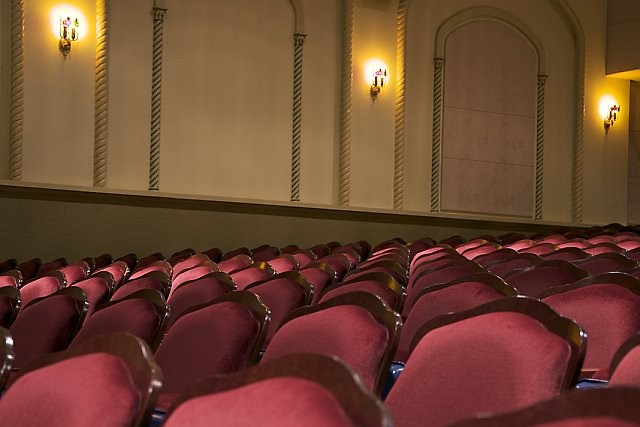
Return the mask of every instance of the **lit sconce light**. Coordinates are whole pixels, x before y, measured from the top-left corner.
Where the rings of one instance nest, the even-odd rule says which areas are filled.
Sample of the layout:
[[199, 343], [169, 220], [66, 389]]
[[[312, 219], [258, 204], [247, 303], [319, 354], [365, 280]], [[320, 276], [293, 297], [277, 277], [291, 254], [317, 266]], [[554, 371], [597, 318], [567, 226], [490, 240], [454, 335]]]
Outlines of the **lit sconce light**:
[[384, 86], [387, 78], [387, 70], [385, 69], [379, 68], [373, 72], [372, 81], [370, 88], [371, 99], [375, 102], [379, 93]]
[[620, 105], [613, 105], [608, 107], [608, 114], [605, 115], [604, 120], [604, 128], [606, 133], [608, 133], [609, 128], [612, 127], [617, 119], [618, 115], [621, 110], [621, 109]]
[[78, 18], [64, 17], [60, 16], [60, 35], [59, 48], [65, 58], [68, 55], [71, 49], [71, 41], [77, 41], [79, 37], [79, 28], [80, 26]]

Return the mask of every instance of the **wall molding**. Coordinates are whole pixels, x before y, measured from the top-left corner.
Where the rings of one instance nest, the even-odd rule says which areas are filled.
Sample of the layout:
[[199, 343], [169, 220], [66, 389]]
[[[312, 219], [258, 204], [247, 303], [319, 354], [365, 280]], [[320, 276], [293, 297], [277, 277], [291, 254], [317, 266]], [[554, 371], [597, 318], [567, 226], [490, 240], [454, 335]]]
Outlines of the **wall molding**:
[[160, 170], [161, 120], [162, 92], [163, 41], [163, 31], [164, 17], [167, 11], [167, 8], [153, 7], [152, 11], [153, 21], [152, 70], [151, 107], [150, 138], [149, 188], [149, 190], [155, 191], [159, 190]]
[[107, 180], [107, 161], [108, 139], [108, 86], [109, 80], [108, 76], [109, 42], [108, 32], [109, 22], [109, 15], [108, 0], [96, 0], [96, 52], [95, 75], [95, 99], [94, 122], [94, 153], [93, 176], [93, 185], [97, 187], [105, 187]]
[[9, 179], [16, 180], [22, 180], [23, 123], [24, 109], [24, 0], [13, 0], [11, 4], [11, 77], [10, 100], [9, 147]]
[[341, 206], [348, 206], [350, 201], [350, 166], [351, 144], [351, 107], [352, 85], [352, 71], [353, 67], [352, 60], [353, 30], [354, 8], [354, 0], [343, 0], [343, 20], [342, 45], [340, 111], [339, 161], [339, 177], [338, 204]]
[[399, 210], [403, 209], [404, 201], [404, 164], [405, 142], [405, 104], [406, 56], [407, 10], [407, 0], [399, 0], [396, 24], [396, 72], [397, 76], [396, 83], [395, 120], [394, 169], [393, 202], [393, 208]]

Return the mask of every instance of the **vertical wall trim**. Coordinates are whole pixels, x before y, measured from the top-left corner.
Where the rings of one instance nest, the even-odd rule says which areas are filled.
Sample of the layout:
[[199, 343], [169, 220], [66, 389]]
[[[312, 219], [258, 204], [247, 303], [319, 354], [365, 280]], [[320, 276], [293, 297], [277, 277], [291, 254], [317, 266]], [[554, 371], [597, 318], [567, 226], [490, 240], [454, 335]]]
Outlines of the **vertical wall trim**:
[[14, 180], [22, 180], [22, 157], [23, 133], [24, 78], [24, 4], [23, 0], [13, 0], [11, 6], [11, 81], [9, 143], [9, 179]]
[[572, 184], [572, 221], [580, 224], [583, 220], [583, 161], [584, 139], [584, 111], [585, 107], [584, 98], [585, 74], [585, 37], [580, 21], [571, 7], [566, 0], [548, 0], [559, 12], [574, 36], [575, 60], [574, 81], [575, 99], [573, 155]]
[[96, 52], [95, 75], [95, 100], [94, 123], [94, 151], [93, 184], [96, 187], [105, 187], [107, 178], [107, 144], [108, 122], [108, 0], [96, 0]]
[[432, 141], [432, 160], [431, 183], [431, 211], [437, 213], [440, 209], [441, 164], [442, 122], [443, 96], [443, 77], [445, 61], [444, 58], [434, 58], [434, 79], [433, 118]]
[[396, 72], [397, 76], [396, 83], [395, 124], [394, 178], [394, 182], [393, 205], [394, 209], [402, 210], [404, 204], [403, 200], [404, 192], [404, 164], [405, 142], [405, 84], [406, 72], [405, 68], [406, 56], [406, 33], [407, 11], [407, 0], [399, 0], [396, 28]]
[[535, 205], [534, 216], [534, 220], [541, 220], [543, 212], [543, 186], [544, 182], [543, 177], [544, 153], [544, 120], [545, 98], [545, 93], [546, 75], [537, 75], [537, 99], [536, 122], [536, 152], [535, 175], [535, 196], [534, 207]]
[[294, 59], [293, 82], [293, 106], [292, 129], [292, 170], [291, 193], [291, 201], [300, 201], [300, 168], [301, 146], [301, 131], [302, 109], [302, 87], [303, 45], [305, 40], [306, 34], [294, 33]]
[[340, 130], [339, 181], [339, 193], [338, 202], [340, 206], [345, 206], [349, 205], [350, 197], [350, 155], [351, 133], [351, 104], [352, 82], [352, 52], [353, 32], [354, 0], [343, 0], [343, 19], [342, 52], [341, 89]]
[[150, 135], [150, 154], [149, 177], [149, 190], [159, 190], [160, 162], [160, 141], [161, 119], [162, 72], [163, 36], [163, 25], [164, 19], [167, 9], [163, 8], [156, 7], [152, 8], [153, 20], [152, 77], [152, 91]]

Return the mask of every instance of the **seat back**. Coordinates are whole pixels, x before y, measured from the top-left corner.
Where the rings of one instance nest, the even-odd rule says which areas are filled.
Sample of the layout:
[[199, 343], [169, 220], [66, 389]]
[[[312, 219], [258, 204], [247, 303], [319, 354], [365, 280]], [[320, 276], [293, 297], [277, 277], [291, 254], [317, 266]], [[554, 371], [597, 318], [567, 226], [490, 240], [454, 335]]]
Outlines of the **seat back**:
[[166, 419], [165, 427], [206, 424], [210, 420], [215, 420], [218, 425], [262, 425], [326, 427], [358, 426], [365, 427], [376, 427], [389, 426], [393, 424], [388, 412], [378, 398], [364, 388], [351, 369], [338, 359], [316, 354], [293, 354], [251, 367], [232, 375], [212, 377], [197, 384], [181, 395]]
[[314, 286], [314, 294], [312, 304], [316, 304], [320, 296], [324, 289], [328, 287], [336, 281], [336, 273], [330, 265], [322, 262], [313, 262], [306, 267], [300, 270], [300, 272], [305, 278], [309, 282]]
[[610, 386], [628, 385], [629, 386], [640, 387], [640, 333], [636, 333], [629, 338], [618, 348], [613, 357], [609, 370], [610, 374], [609, 381]]
[[437, 426], [446, 425], [479, 413], [508, 411], [515, 410], [558, 395], [572, 386], [576, 381], [586, 346], [586, 336], [576, 323], [559, 315], [542, 302], [527, 297], [509, 297], [490, 302], [466, 311], [439, 316], [424, 325], [417, 333], [404, 369], [385, 400], [398, 426], [413, 425], [417, 419], [424, 425]]
[[589, 349], [586, 355], [583, 368], [585, 375], [591, 375], [598, 371], [608, 369], [615, 351], [629, 338], [640, 330], [640, 280], [634, 278], [623, 273], [606, 273], [586, 278], [571, 284], [551, 288], [539, 295], [540, 299], [564, 316], [574, 319], [583, 327], [589, 336]]
[[318, 302], [322, 302], [342, 294], [355, 291], [362, 291], [371, 293], [379, 297], [383, 300], [393, 309], [398, 312], [401, 312], [406, 295], [404, 287], [392, 277], [386, 273], [376, 271], [358, 275], [354, 278], [346, 277], [348, 280], [336, 283], [324, 290]]
[[119, 300], [107, 302], [94, 311], [91, 317], [87, 318], [85, 322], [74, 338], [70, 345], [72, 347], [96, 336], [109, 333], [129, 333], [143, 339], [153, 349], [157, 348], [163, 333], [169, 313], [169, 307], [166, 303], [163, 295], [159, 291], [148, 289], [143, 289]]
[[196, 305], [210, 302], [229, 292], [235, 291], [236, 287], [232, 280], [226, 273], [218, 272], [212, 272], [200, 278], [182, 283], [176, 287], [172, 287], [172, 291], [167, 300], [171, 308], [169, 325], [186, 310]]
[[359, 291], [341, 295], [317, 305], [299, 308], [288, 315], [273, 337], [263, 356], [264, 362], [284, 355], [299, 352], [309, 352], [325, 354], [339, 357], [360, 375], [365, 385], [377, 394], [381, 393], [398, 341], [402, 322], [400, 316], [386, 305], [381, 299], [369, 293]]
[[66, 348], [77, 333], [84, 320], [89, 304], [81, 288], [71, 287], [59, 290], [50, 295], [36, 299], [22, 309], [9, 329], [14, 340], [14, 349], [16, 357], [15, 367], [21, 368], [37, 357], [50, 352], [60, 351]]
[[0, 401], [0, 418], [5, 425], [45, 425], [53, 427], [64, 427], [88, 425], [100, 427], [129, 426], [141, 426], [147, 423], [161, 384], [162, 373], [153, 360], [151, 351], [143, 341], [133, 336], [122, 334], [114, 334], [98, 337], [68, 350], [44, 356], [35, 361], [21, 371], [20, 376], [11, 386]]
[[538, 426], [573, 427], [579, 426], [586, 427], [630, 427], [640, 424], [640, 412], [637, 408], [637, 403], [640, 398], [640, 388], [622, 387], [596, 388], [570, 392], [517, 411], [501, 414], [480, 416], [455, 423], [451, 427], [492, 427], [515, 426], [529, 427]]
[[404, 362], [408, 358], [410, 349], [415, 336], [423, 325], [435, 317], [449, 313], [464, 311], [494, 300], [517, 295], [517, 291], [497, 276], [487, 273], [476, 273], [442, 284], [434, 285], [424, 289], [416, 296], [416, 300], [407, 315], [403, 328], [395, 359]]
[[108, 301], [115, 283], [110, 273], [104, 272], [99, 272], [93, 276], [78, 282], [72, 285], [81, 289], [85, 292], [89, 306], [86, 316], [88, 317], [92, 315], [96, 308]]
[[262, 302], [269, 308], [271, 315], [271, 320], [267, 330], [266, 342], [269, 342], [279, 327], [286, 316], [295, 309], [310, 304], [312, 300], [314, 292], [313, 285], [306, 280], [304, 276], [296, 271], [288, 271], [276, 275], [268, 279], [249, 285], [245, 289], [259, 296]]
[[52, 294], [57, 291], [66, 286], [66, 280], [62, 272], [52, 271], [23, 285], [20, 290], [22, 301], [22, 308], [23, 308], [35, 299]]
[[23, 279], [22, 274], [18, 269], [14, 269], [3, 272], [0, 276], [0, 287], [9, 286], [17, 288], [21, 287], [23, 283]]
[[585, 259], [572, 261], [575, 265], [586, 271], [591, 275], [595, 275], [610, 272], [625, 272], [637, 267], [639, 265], [637, 261], [630, 259], [623, 254], [618, 252], [602, 252], [604, 253], [597, 254]]
[[586, 271], [579, 268], [570, 262], [562, 260], [548, 260], [527, 268], [512, 271], [502, 276], [505, 281], [510, 285], [516, 288], [520, 294], [534, 297], [550, 287], [571, 283], [586, 277], [590, 275]]
[[182, 314], [167, 330], [163, 339], [155, 354], [156, 361], [162, 369], [164, 376], [162, 396], [159, 403], [160, 408], [166, 410], [176, 394], [198, 381], [211, 375], [238, 371], [250, 364], [256, 363], [265, 338], [269, 320], [269, 310], [254, 293], [246, 291], [238, 291], [226, 294], [212, 302], [196, 306]]

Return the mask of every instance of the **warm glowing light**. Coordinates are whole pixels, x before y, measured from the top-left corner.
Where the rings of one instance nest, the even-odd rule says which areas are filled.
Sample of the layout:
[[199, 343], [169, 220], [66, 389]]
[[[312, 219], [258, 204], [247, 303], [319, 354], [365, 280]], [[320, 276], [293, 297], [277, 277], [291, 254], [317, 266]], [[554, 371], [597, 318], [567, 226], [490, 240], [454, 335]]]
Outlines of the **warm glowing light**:
[[88, 23], [86, 16], [78, 7], [68, 4], [58, 4], [51, 9], [49, 15], [50, 27], [53, 34], [57, 39], [61, 38], [60, 33], [61, 19], [66, 19], [68, 16], [74, 23], [77, 18], [79, 27], [77, 36], [78, 40], [82, 40], [87, 33]]
[[[364, 66], [364, 76], [366, 85], [370, 86], [374, 83], [375, 75], [378, 70], [388, 70], [386, 65], [381, 59], [375, 58], [366, 62]], [[388, 76], [388, 72], [385, 81], [385, 85], [387, 84]]]
[[610, 113], [611, 107], [615, 105], [619, 105], [617, 101], [613, 97], [609, 95], [601, 96], [598, 106], [599, 117], [604, 120], [608, 118]]

